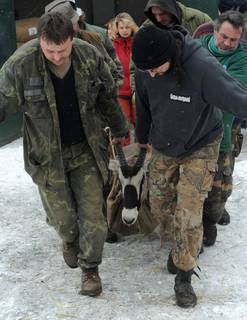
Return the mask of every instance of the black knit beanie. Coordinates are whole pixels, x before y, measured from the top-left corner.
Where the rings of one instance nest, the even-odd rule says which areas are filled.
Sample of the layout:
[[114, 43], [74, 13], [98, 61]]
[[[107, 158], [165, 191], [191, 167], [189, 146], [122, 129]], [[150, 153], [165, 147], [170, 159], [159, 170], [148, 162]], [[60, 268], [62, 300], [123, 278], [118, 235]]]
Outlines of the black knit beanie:
[[167, 30], [163, 30], [158, 28], [153, 25], [144, 27], [140, 28], [138, 32], [135, 34], [132, 46], [132, 59], [137, 68], [142, 70], [146, 70], [155, 68], [165, 63], [176, 55], [176, 41], [174, 37], [171, 32]]

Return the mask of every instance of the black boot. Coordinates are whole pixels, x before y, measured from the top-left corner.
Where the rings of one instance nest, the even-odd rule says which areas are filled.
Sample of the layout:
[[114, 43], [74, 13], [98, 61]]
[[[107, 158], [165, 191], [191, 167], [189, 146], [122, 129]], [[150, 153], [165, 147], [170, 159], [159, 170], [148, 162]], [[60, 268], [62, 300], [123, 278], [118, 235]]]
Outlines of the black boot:
[[113, 232], [108, 228], [107, 236], [106, 241], [108, 243], [117, 243], [118, 241], [118, 236], [117, 234]]
[[177, 305], [183, 308], [194, 307], [197, 303], [197, 298], [195, 293], [191, 284], [191, 277], [194, 272], [193, 269], [189, 271], [186, 272], [182, 270], [178, 269], [177, 274], [175, 278], [175, 284], [174, 288], [176, 297], [176, 301]]
[[214, 245], [215, 242], [217, 237], [217, 229], [216, 224], [210, 221], [205, 218], [203, 220], [203, 226], [204, 230], [203, 235], [203, 244], [206, 246], [210, 246]]
[[173, 261], [172, 256], [172, 250], [171, 250], [168, 257], [167, 264], [167, 269], [169, 273], [173, 274], [177, 274], [177, 270], [178, 270]]
[[199, 254], [202, 254], [204, 252], [203, 243], [200, 248]]
[[225, 208], [221, 218], [218, 222], [219, 225], [228, 225], [230, 222], [230, 216], [226, 209]]

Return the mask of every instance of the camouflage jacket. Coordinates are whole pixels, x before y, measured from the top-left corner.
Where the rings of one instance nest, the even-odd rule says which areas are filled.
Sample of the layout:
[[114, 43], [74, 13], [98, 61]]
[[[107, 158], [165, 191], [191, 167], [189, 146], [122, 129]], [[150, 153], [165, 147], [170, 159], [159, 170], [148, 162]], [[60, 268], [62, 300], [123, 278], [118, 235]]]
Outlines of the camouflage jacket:
[[117, 67], [117, 74], [116, 72], [117, 78], [117, 83], [118, 87], [122, 85], [123, 85], [124, 80], [123, 69], [121, 64], [119, 60], [116, 55], [115, 49], [112, 42], [109, 38], [107, 34], [107, 30], [104, 28], [94, 25], [89, 24], [84, 21], [80, 21], [79, 24], [80, 28], [87, 31], [96, 33], [100, 36], [103, 45], [112, 60], [113, 60]]
[[115, 50], [113, 45], [111, 41], [107, 35], [107, 30], [104, 28], [94, 25], [89, 24], [84, 21], [80, 21], [79, 24], [80, 28], [87, 31], [92, 32], [96, 32], [100, 37], [104, 46], [110, 57], [114, 60], [115, 60], [116, 56]]
[[[110, 69], [112, 75], [114, 79], [116, 84], [118, 87], [123, 84], [123, 77], [124, 79], [123, 71], [121, 66], [119, 67], [120, 61], [116, 58], [113, 60], [109, 55], [105, 48], [101, 39], [100, 36], [98, 41], [91, 36], [90, 39], [84, 39], [83, 31], [84, 32], [86, 31], [82, 30], [81, 29], [78, 33], [77, 37], [82, 40], [84, 40], [97, 48], [102, 55], [104, 59], [104, 60], [108, 65]], [[89, 36], [91, 32], [89, 32]]]
[[[25, 44], [14, 53], [3, 66], [0, 72], [0, 116], [6, 114], [18, 111], [23, 111], [23, 136], [25, 169], [32, 178], [34, 182], [41, 186], [53, 189], [59, 189], [64, 187], [65, 178], [61, 153], [61, 146], [59, 122], [53, 86], [51, 81], [47, 64], [37, 39], [34, 39]], [[117, 137], [124, 136], [128, 131], [127, 125], [116, 101], [116, 88], [109, 70], [102, 57], [94, 47], [78, 39], [74, 39], [71, 57], [75, 78], [75, 82], [81, 119], [87, 141], [94, 155], [105, 183], [108, 177], [107, 148], [108, 142], [103, 130], [104, 125], [109, 125], [113, 135]]]
[[205, 13], [199, 10], [189, 7], [184, 6], [182, 3], [178, 2], [177, 2], [182, 12], [182, 19], [181, 23], [188, 31], [191, 36], [195, 30], [196, 30], [198, 26], [204, 23], [212, 21], [210, 17]]

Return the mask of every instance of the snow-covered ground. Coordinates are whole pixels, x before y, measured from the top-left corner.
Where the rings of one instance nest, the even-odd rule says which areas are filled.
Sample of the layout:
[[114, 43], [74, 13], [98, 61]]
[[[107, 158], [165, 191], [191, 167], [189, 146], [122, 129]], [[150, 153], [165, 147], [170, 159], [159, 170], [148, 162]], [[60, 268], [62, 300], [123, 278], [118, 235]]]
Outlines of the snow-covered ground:
[[153, 235], [147, 236], [137, 235], [123, 238], [118, 244], [105, 244], [104, 257], [100, 270], [104, 293], [96, 299], [78, 295], [80, 284], [80, 269], [68, 269], [63, 261], [61, 253], [61, 244], [54, 230], [46, 224], [44, 214], [36, 187], [23, 169], [22, 148], [22, 140], [20, 139], [0, 149], [0, 320], [58, 320], [62, 319], [138, 320], [151, 320], [186, 319], [194, 320], [214, 319], [234, 320], [247, 319], [247, 254], [246, 250], [247, 234], [247, 148], [245, 147], [236, 164], [234, 179], [234, 192], [227, 205], [231, 216], [231, 224], [227, 226], [218, 226], [218, 238], [215, 246], [206, 249], [200, 257], [201, 279], [193, 278], [193, 285], [198, 297], [198, 305], [193, 309], [184, 310], [176, 306], [173, 288], [175, 278], [164, 268], [169, 250], [168, 246], [161, 249], [159, 239]]

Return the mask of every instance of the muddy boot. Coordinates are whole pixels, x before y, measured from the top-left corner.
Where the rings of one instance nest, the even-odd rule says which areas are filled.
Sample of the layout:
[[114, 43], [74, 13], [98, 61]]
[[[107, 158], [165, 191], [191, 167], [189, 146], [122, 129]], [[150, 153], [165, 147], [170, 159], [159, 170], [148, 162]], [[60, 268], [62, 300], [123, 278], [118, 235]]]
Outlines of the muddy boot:
[[172, 256], [172, 250], [171, 250], [168, 257], [167, 264], [167, 269], [169, 273], [173, 274], [177, 274], [177, 270], [178, 270], [173, 261]]
[[206, 246], [210, 246], [214, 245], [215, 242], [217, 237], [217, 229], [216, 224], [206, 219], [203, 219], [203, 226], [204, 230], [203, 235], [203, 244]]
[[82, 281], [80, 294], [83, 295], [92, 296], [90, 297], [98, 296], [102, 291], [102, 287], [101, 280], [98, 273], [98, 267], [94, 267], [96, 268], [88, 268], [90, 269], [83, 268], [82, 271]]
[[219, 225], [228, 225], [230, 222], [230, 216], [226, 209], [225, 208], [221, 218], [218, 222]]
[[197, 298], [191, 284], [191, 277], [194, 272], [193, 269], [187, 272], [186, 272], [182, 270], [178, 269], [177, 274], [175, 278], [175, 284], [174, 288], [176, 297], [176, 301], [177, 305], [183, 308], [194, 307], [197, 303]]
[[78, 266], [78, 260], [77, 256], [79, 252], [79, 247], [78, 240], [72, 243], [63, 242], [63, 257], [66, 264], [71, 268], [77, 268]]

